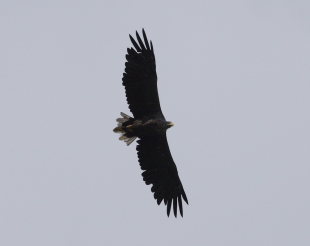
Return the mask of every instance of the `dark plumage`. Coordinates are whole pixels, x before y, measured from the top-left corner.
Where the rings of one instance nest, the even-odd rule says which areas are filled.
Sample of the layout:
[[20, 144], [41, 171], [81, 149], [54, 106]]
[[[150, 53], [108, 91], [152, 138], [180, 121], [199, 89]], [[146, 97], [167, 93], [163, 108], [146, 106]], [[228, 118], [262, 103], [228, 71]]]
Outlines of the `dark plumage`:
[[137, 42], [133, 37], [129, 35], [134, 48], [128, 48], [126, 57], [125, 72], [123, 75], [123, 82], [130, 111], [133, 113], [133, 118], [121, 112], [122, 118], [117, 118], [118, 124], [114, 131], [122, 134], [119, 140], [124, 140], [129, 145], [137, 138], [139, 138], [137, 148], [139, 162], [142, 170], [143, 179], [147, 185], [152, 184], [151, 192], [154, 192], [154, 197], [157, 201], [158, 205], [163, 201], [167, 207], [167, 215], [169, 216], [172, 205], [175, 216], [177, 216], [177, 207], [179, 206], [180, 215], [183, 216], [182, 198], [187, 204], [188, 202], [182, 184], [179, 178], [177, 169], [170, 152], [165, 131], [174, 124], [166, 120], [161, 110], [157, 87], [157, 80], [155, 58], [152, 42], [148, 42], [144, 29], [142, 30], [143, 40], [136, 31]]

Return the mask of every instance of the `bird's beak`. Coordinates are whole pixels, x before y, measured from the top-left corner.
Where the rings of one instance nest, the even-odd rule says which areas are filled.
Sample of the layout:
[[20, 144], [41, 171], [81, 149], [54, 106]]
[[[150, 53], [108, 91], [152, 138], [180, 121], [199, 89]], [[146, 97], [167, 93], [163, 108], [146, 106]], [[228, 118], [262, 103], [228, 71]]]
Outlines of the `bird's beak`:
[[172, 122], [168, 122], [168, 126], [170, 127], [174, 126], [174, 123]]

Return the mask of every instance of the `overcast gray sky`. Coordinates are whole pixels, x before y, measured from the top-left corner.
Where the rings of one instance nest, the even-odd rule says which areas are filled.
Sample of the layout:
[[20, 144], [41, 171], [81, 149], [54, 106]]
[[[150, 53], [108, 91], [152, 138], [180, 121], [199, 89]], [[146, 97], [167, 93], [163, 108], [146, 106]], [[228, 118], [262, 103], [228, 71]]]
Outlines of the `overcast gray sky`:
[[[310, 165], [310, 116], [309, 112], [310, 100], [310, 1], [277, 1], [273, 0], [233, 1], [68, 1], [5, 1], [0, 2], [0, 116], [0, 246], [17, 246], [152, 245], [273, 246], [310, 246]], [[135, 149], [135, 143], [128, 147], [112, 131], [120, 111], [129, 112], [121, 82], [125, 59], [126, 48], [130, 46], [129, 34], [144, 27], [154, 45], [162, 108], [167, 119], [176, 124], [168, 132], [168, 141], [190, 204], [184, 208], [184, 218], [167, 218], [164, 206], [157, 206], [149, 187], [142, 180]]]

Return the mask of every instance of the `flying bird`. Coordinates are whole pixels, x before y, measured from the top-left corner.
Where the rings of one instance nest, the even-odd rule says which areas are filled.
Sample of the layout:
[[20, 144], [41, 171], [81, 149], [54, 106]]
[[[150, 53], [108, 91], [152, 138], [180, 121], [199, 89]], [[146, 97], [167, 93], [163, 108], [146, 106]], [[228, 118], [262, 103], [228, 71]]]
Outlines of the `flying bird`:
[[136, 148], [140, 166], [141, 166], [143, 179], [147, 185], [152, 185], [151, 191], [153, 192], [159, 206], [163, 200], [167, 208], [167, 215], [169, 216], [172, 205], [175, 217], [177, 217], [178, 206], [181, 217], [183, 217], [182, 199], [188, 204], [187, 198], [178, 174], [177, 168], [172, 157], [167, 140], [166, 133], [167, 129], [173, 126], [172, 122], [166, 120], [162, 112], [158, 95], [156, 67], [154, 51], [152, 41], [148, 41], [145, 31], [142, 28], [143, 40], [136, 31], [136, 40], [129, 34], [133, 47], [127, 49], [125, 68], [122, 79], [125, 90], [129, 108], [133, 115], [132, 117], [122, 112], [121, 117], [117, 119], [118, 125], [113, 131], [121, 134], [119, 139], [124, 141], [128, 146], [138, 137]]

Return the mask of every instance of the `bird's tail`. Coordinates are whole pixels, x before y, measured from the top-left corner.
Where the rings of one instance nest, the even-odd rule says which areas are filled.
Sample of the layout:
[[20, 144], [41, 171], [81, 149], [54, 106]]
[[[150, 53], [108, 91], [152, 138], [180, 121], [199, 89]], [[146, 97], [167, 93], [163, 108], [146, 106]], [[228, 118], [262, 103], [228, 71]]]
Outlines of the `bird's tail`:
[[130, 125], [130, 123], [134, 121], [134, 119], [126, 114], [122, 112], [120, 113], [122, 117], [123, 118], [117, 118], [116, 121], [118, 122], [117, 127], [116, 127], [112, 130], [116, 133], [121, 133], [121, 135], [119, 138], [119, 140], [123, 140], [128, 145], [129, 145], [137, 138], [136, 136], [132, 136], [132, 137], [127, 135], [126, 130], [126, 126], [129, 125]]

